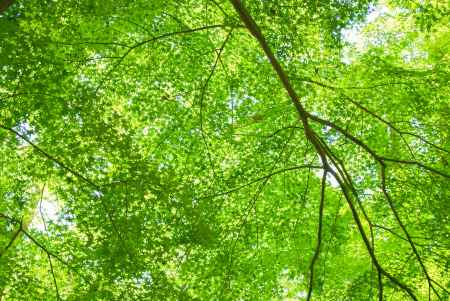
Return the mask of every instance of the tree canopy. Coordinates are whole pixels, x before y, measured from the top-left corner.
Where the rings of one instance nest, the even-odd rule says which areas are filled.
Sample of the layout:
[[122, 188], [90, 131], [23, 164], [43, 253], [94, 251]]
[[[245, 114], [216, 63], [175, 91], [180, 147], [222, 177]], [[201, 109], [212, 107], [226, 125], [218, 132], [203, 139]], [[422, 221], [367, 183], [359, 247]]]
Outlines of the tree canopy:
[[0, 300], [450, 300], [449, 154], [450, 146], [450, 2], [443, 0], [251, 0], [150, 0], [68, 0], [2, 1], [0, 21]]

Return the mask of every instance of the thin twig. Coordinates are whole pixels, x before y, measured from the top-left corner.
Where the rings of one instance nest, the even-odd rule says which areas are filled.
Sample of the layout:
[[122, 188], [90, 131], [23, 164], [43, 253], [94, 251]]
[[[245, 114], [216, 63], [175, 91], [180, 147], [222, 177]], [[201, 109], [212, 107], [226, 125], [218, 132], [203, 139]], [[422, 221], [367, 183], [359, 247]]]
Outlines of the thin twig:
[[128, 55], [136, 49], [141, 47], [144, 45], [155, 42], [168, 37], [187, 34], [205, 30], [228, 27], [223, 24], [217, 24], [213, 25], [210, 25], [192, 29], [188, 29], [172, 32], [162, 34], [158, 36], [147, 39], [127, 47], [129, 49], [121, 56], [120, 56], [118, 61], [105, 75], [95, 90], [96, 92], [102, 87], [104, 83], [114, 71], [125, 59]]
[[232, 34], [232, 30], [230, 30], [220, 48], [218, 52], [214, 63], [212, 67], [208, 77], [203, 85], [200, 97], [200, 129], [203, 142], [205, 146], [206, 151], [210, 166], [213, 173], [214, 179], [217, 179], [217, 177], [212, 159], [209, 149], [204, 128], [203, 119], [203, 108], [204, 100], [209, 83], [213, 76], [218, 64], [221, 55], [224, 49]]
[[309, 169], [323, 169], [323, 166], [319, 165], [297, 165], [299, 166], [295, 166], [283, 169], [278, 170], [264, 176], [257, 178], [246, 183], [226, 191], [220, 192], [216, 194], [212, 195], [208, 195], [199, 197], [199, 199], [215, 198], [221, 196], [227, 195], [233, 193], [253, 184], [261, 181], [264, 180], [272, 178], [275, 175], [283, 173], [287, 171], [289, 171], [308, 168]]
[[100, 186], [96, 184], [91, 180], [86, 177], [79, 172], [74, 169], [75, 168], [70, 167], [57, 158], [51, 155], [35, 144], [29, 139], [28, 138], [17, 131], [13, 129], [0, 124], [0, 128], [2, 128], [5, 130], [9, 131], [19, 137], [30, 145], [37, 151], [45, 157], [51, 161], [55, 162], [56, 164], [62, 168], [75, 176], [98, 190], [100, 190]]
[[[57, 300], [61, 300], [57, 283], [53, 266], [52, 260], [49, 254], [47, 253], [48, 262], [49, 262], [50, 269], [54, 284], [55, 288], [55, 292], [56, 294]], [[42, 208], [42, 204], [45, 187], [45, 184], [44, 184], [41, 190], [41, 195], [39, 205], [39, 211], [44, 227], [46, 233], [48, 237], [49, 235], [46, 222], [43, 213]]]
[[19, 236], [22, 230], [22, 229], [21, 225], [19, 228], [13, 235], [7, 246], [5, 248], [0, 254], [0, 259], [3, 256], [14, 243]]
[[[57, 158], [51, 155], [35, 144], [26, 137], [15, 130], [7, 127], [0, 124], [0, 128], [2, 128], [13, 133], [29, 144], [35, 150], [51, 161], [55, 163], [63, 169], [72, 174], [76, 177], [80, 179], [98, 191], [101, 192], [102, 189], [100, 185], [94, 183], [94, 182], [83, 175]], [[104, 200], [100, 198], [100, 203], [104, 210], [106, 211], [107, 217], [112, 226], [115, 233], [121, 242], [123, 247], [131, 257], [131, 254], [128, 249], [124, 246], [123, 241], [124, 241], [119, 230], [118, 229], [113, 217]]]
[[55, 289], [57, 300], [61, 300], [58, 287], [52, 262], [51, 258], [49, 254], [47, 254], [47, 256], [49, 263], [52, 276], [55, 288]]
[[338, 91], [343, 97], [349, 101], [358, 108], [372, 116], [392, 129], [399, 134], [411, 153], [413, 153], [409, 145], [403, 137], [403, 135], [407, 135], [412, 136], [433, 147], [443, 152], [450, 153], [450, 151], [443, 148], [415, 133], [410, 132], [401, 130], [394, 125], [393, 122], [388, 121], [372, 111], [342, 92], [342, 88], [326, 84], [309, 78], [301, 78], [300, 80], [304, 82], [308, 82], [328, 89], [334, 91]]
[[377, 153], [365, 143], [335, 123], [331, 121], [323, 119], [319, 117], [308, 113], [308, 117], [312, 120], [328, 126], [334, 129], [342, 134], [347, 138], [362, 148], [374, 158], [378, 162], [384, 162], [384, 161], [408, 165], [415, 165], [424, 169], [430, 172], [441, 176], [446, 178], [450, 178], [450, 175], [443, 172], [434, 168], [417, 161], [391, 158], [380, 155]]
[[431, 288], [438, 298], [441, 300], [439, 293], [437, 292], [432, 284], [431, 279], [423, 261], [417, 250], [416, 246], [404, 224], [401, 219], [387, 190], [386, 185], [386, 164], [381, 164], [380, 176], [381, 178], [381, 188], [385, 197], [394, 216], [403, 233], [405, 234], [407, 240], [411, 247], [411, 248], [415, 255], [426, 277], [428, 283]]
[[324, 208], [325, 192], [326, 180], [327, 174], [327, 170], [324, 170], [321, 183], [320, 203], [319, 208], [319, 217], [318, 224], [317, 241], [316, 246], [313, 257], [310, 264], [309, 271], [310, 275], [309, 280], [309, 286], [307, 296], [307, 301], [311, 299], [314, 281], [314, 270], [315, 264], [318, 258], [319, 258], [320, 250], [322, 239], [323, 215]]

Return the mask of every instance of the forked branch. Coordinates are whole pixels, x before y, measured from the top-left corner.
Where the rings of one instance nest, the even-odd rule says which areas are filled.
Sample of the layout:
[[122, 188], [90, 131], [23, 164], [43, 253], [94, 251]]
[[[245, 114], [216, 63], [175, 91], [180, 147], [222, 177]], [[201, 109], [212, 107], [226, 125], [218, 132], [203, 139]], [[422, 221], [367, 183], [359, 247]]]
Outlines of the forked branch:
[[[352, 186], [346, 183], [345, 176], [341, 177], [338, 173], [328, 166], [328, 161], [329, 155], [326, 150], [320, 142], [317, 135], [309, 125], [308, 120], [311, 116], [304, 108], [300, 102], [299, 97], [291, 84], [287, 75], [275, 57], [258, 26], [242, 4], [240, 0], [230, 0], [239, 16], [250, 32], [258, 41], [265, 53], [287, 92], [292, 102], [296, 109], [304, 128], [306, 139], [312, 143], [324, 166], [335, 178], [338, 182], [343, 192], [349, 206], [352, 212], [353, 217], [366, 247], [373, 262], [377, 269], [378, 273], [384, 275], [392, 282], [403, 290], [414, 300], [418, 300], [411, 288], [400, 281], [382, 268], [378, 261], [374, 251], [364, 229], [356, 209], [352, 201], [351, 192], [353, 191]], [[378, 158], [378, 155], [369, 148], [365, 149], [372, 151], [372, 155]], [[366, 144], [360, 144], [363, 148]], [[348, 138], [353, 138], [350, 134]], [[356, 143], [357, 139], [352, 141]]]

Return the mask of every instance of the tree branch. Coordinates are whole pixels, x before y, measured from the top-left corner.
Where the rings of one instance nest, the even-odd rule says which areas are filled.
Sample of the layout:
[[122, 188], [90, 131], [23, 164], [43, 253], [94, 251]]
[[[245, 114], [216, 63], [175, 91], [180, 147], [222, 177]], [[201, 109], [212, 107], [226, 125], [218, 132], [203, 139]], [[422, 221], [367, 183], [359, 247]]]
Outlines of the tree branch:
[[7, 10], [14, 2], [14, 0], [4, 0], [0, 2], [0, 14], [1, 14]]
[[[101, 192], [101, 186], [97, 185], [91, 180], [84, 176], [73, 168], [70, 167], [58, 159], [42, 149], [31, 141], [26, 137], [15, 130], [11, 128], [6, 127], [0, 124], [0, 128], [2, 128], [16, 135], [29, 144], [34, 149], [42, 155], [62, 168], [68, 172], [72, 174], [86, 183], [95, 189]], [[107, 217], [112, 226], [114, 231], [121, 242], [123, 243], [123, 239], [115, 223], [112, 215], [103, 199], [100, 199], [100, 203], [104, 210], [106, 211]], [[130, 252], [127, 250], [128, 254]]]
[[[387, 277], [390, 281], [403, 290], [415, 301], [419, 301], [418, 300], [411, 288], [383, 269], [378, 260], [373, 249], [365, 231], [362, 224], [356, 209], [353, 203], [350, 195], [348, 189], [344, 183], [341, 178], [334, 170], [330, 169], [329, 171], [340, 185], [342, 191], [352, 213], [353, 218], [356, 224], [368, 252], [376, 268], [378, 273], [383, 275]], [[382, 282], [380, 281], [381, 277], [379, 277], [379, 290], [382, 289]]]
[[7, 246], [5, 248], [0, 254], [0, 259], [3, 256], [14, 243], [19, 236], [22, 230], [22, 229], [21, 225], [19, 228], [13, 235]]
[[49, 254], [47, 254], [48, 262], [49, 260], [50, 269], [52, 276], [55, 288], [55, 289], [57, 300], [61, 300], [57, 283], [56, 279], [52, 262], [51, 258]]
[[275, 57], [267, 42], [258, 26], [242, 4], [240, 0], [230, 0], [236, 11], [247, 28], [250, 32], [257, 40], [264, 51], [270, 62], [273, 68], [277, 74], [297, 110], [302, 121], [302, 122], [307, 124], [307, 115], [305, 110], [300, 102], [299, 97], [293, 88], [289, 80], [287, 75]]
[[51, 161], [55, 162], [56, 164], [62, 168], [75, 176], [88, 184], [98, 190], [101, 190], [100, 186], [96, 184], [92, 181], [71, 167], [70, 167], [64, 163], [62, 161], [51, 155], [45, 151], [28, 139], [28, 138], [17, 131], [11, 128], [4, 126], [0, 124], [0, 128], [1, 128], [10, 132], [14, 134], [19, 137], [30, 145], [38, 152]]
[[222, 53], [224, 49], [226, 44], [231, 36], [233, 28], [231, 29], [227, 35], [218, 52], [213, 66], [212, 67], [209, 75], [204, 84], [202, 88], [200, 99], [200, 129], [203, 142], [204, 143], [207, 155], [211, 167], [212, 173], [213, 171], [214, 180], [217, 178], [214, 166], [209, 149], [204, 128], [203, 121], [203, 104], [207, 88], [209, 83], [213, 76], [216, 69]]
[[308, 113], [308, 116], [310, 119], [332, 128], [344, 135], [347, 138], [362, 148], [374, 158], [378, 163], [385, 162], [392, 162], [402, 164], [411, 165], [415, 165], [420, 167], [428, 171], [439, 175], [446, 178], [450, 178], [450, 175], [443, 172], [434, 168], [417, 161], [389, 158], [378, 154], [365, 143], [351, 134], [346, 130], [342, 128], [333, 122], [326, 120], [314, 115]]
[[[412, 289], [382, 268], [378, 261], [373, 248], [367, 236], [351, 197], [351, 191], [355, 191], [351, 181], [347, 180], [344, 172], [341, 168], [338, 175], [328, 164], [328, 158], [333, 159], [327, 151], [326, 144], [321, 144], [319, 137], [312, 129], [308, 123], [308, 118], [315, 118], [306, 111], [300, 102], [299, 97], [293, 88], [289, 80], [287, 75], [277, 60], [257, 25], [242, 4], [240, 0], [230, 0], [239, 16], [250, 32], [257, 40], [262, 48], [283, 85], [296, 109], [300, 119], [303, 124], [306, 138], [313, 144], [324, 166], [324, 169], [331, 173], [338, 182], [350, 208], [355, 222], [373, 263], [376, 267], [379, 274], [386, 276], [390, 281], [403, 290], [414, 300], [418, 300]], [[344, 130], [339, 128], [342, 133], [348, 138], [371, 154], [378, 162], [383, 162], [382, 158], [364, 143]], [[379, 281], [380, 291], [382, 288], [382, 282]], [[319, 118], [322, 123], [325, 121]]]
[[308, 78], [301, 77], [300, 81], [311, 83], [333, 91], [336, 91], [358, 108], [367, 113], [387, 126], [392, 129], [400, 135], [410, 151], [411, 150], [408, 144], [402, 136], [403, 135], [407, 135], [412, 136], [433, 147], [443, 152], [450, 153], [450, 151], [431, 142], [417, 134], [405, 131], [403, 131], [398, 128], [391, 122], [381, 117], [350, 97], [343, 92], [342, 93], [342, 88], [330, 85]]
[[319, 217], [318, 224], [317, 241], [315, 251], [309, 267], [310, 273], [309, 282], [309, 286], [307, 296], [307, 301], [311, 299], [314, 281], [314, 267], [316, 262], [319, 257], [321, 244], [322, 240], [323, 215], [324, 208], [325, 191], [327, 172], [328, 171], [324, 170], [321, 183], [320, 205], [319, 206]]
[[[61, 300], [57, 283], [55, 275], [52, 261], [50, 256], [47, 252], [48, 263], [49, 261], [50, 270], [53, 280], [55, 288], [56, 296], [57, 300]], [[45, 184], [44, 184], [41, 190], [41, 196], [39, 204], [39, 211], [41, 219], [43, 223], [45, 232], [46, 232], [47, 236], [49, 236], [49, 235], [46, 222], [44, 216], [42, 209], [42, 205], [43, 197], [45, 189]]]
[[56, 254], [49, 250], [42, 244], [38, 241], [27, 231], [22, 227], [22, 222], [19, 220], [15, 218], [9, 216], [2, 213], [0, 213], [0, 217], [8, 220], [12, 222], [19, 225], [19, 230], [38, 247], [42, 250], [45, 254], [54, 258], [65, 266], [71, 271], [72, 271], [79, 276], [84, 280], [89, 283], [89, 280], [75, 269], [67, 262], [65, 261], [60, 257]]
[[309, 169], [323, 169], [323, 166], [319, 165], [298, 165], [300, 166], [295, 166], [279, 170], [276, 171], [261, 177], [257, 178], [246, 183], [226, 191], [220, 192], [216, 194], [212, 195], [208, 195], [199, 197], [199, 199], [202, 199], [213, 198], [230, 194], [240, 190], [241, 189], [249, 186], [253, 184], [266, 179], [270, 179], [272, 176], [283, 173], [287, 171], [289, 171], [308, 168]]
[[403, 233], [405, 234], [407, 240], [410, 245], [412, 250], [416, 257], [425, 275], [429, 285], [438, 298], [441, 300], [440, 296], [433, 286], [431, 279], [422, 259], [417, 250], [416, 246], [401, 219], [388, 192], [386, 188], [386, 175], [385, 171], [386, 167], [385, 164], [381, 164], [381, 169], [380, 173], [381, 181], [381, 188], [385, 197], [394, 216]]
[[179, 31], [172, 32], [166, 33], [160, 35], [137, 43], [131, 46], [127, 46], [128, 50], [121, 56], [120, 56], [118, 60], [106, 74], [97, 87], [94, 91], [98, 91], [102, 86], [111, 73], [118, 67], [131, 52], [140, 47], [146, 44], [152, 43], [165, 38], [178, 35], [182, 35], [190, 33], [217, 28], [223, 28], [229, 26], [222, 24], [217, 24], [213, 25], [210, 25], [192, 29], [187, 29]]

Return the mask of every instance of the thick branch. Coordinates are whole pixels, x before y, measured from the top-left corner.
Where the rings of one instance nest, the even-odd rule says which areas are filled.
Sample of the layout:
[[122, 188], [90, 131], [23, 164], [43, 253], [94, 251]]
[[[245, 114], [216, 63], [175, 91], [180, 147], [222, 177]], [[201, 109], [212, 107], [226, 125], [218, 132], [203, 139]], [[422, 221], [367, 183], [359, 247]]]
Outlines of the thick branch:
[[[251, 33], [258, 41], [265, 53], [291, 99], [303, 124], [306, 138], [313, 144], [324, 165], [324, 169], [332, 174], [338, 182], [352, 212], [352, 214], [361, 236], [372, 260], [377, 269], [378, 273], [384, 275], [392, 282], [403, 290], [414, 300], [418, 300], [411, 288], [383, 269], [379, 263], [372, 246], [366, 234], [356, 209], [351, 198], [352, 184], [347, 182], [342, 170], [337, 173], [329, 166], [327, 158], [334, 159], [327, 153], [327, 149], [321, 143], [317, 135], [308, 124], [308, 119], [315, 117], [308, 113], [300, 102], [299, 97], [293, 88], [289, 80], [287, 75], [277, 60], [261, 32], [258, 26], [249, 14], [244, 6], [242, 5], [240, 0], [230, 0], [241, 19]], [[372, 155], [378, 162], [383, 163], [383, 159], [361, 141], [344, 130], [341, 131], [352, 141], [362, 147]], [[382, 288], [382, 283], [379, 279], [380, 291]]]
[[380, 270], [377, 271], [378, 281], [378, 299], [379, 301], [383, 301], [383, 287], [382, 274]]
[[293, 103], [296, 108], [303, 123], [307, 123], [307, 115], [305, 110], [300, 102], [299, 97], [292, 86], [289, 80], [287, 75], [275, 57], [266, 40], [258, 26], [249, 14], [244, 6], [242, 5], [240, 0], [230, 0], [235, 9], [238, 13], [241, 19], [250, 32], [257, 40], [264, 51], [270, 62], [272, 66], [276, 72], [284, 87], [288, 93]]

